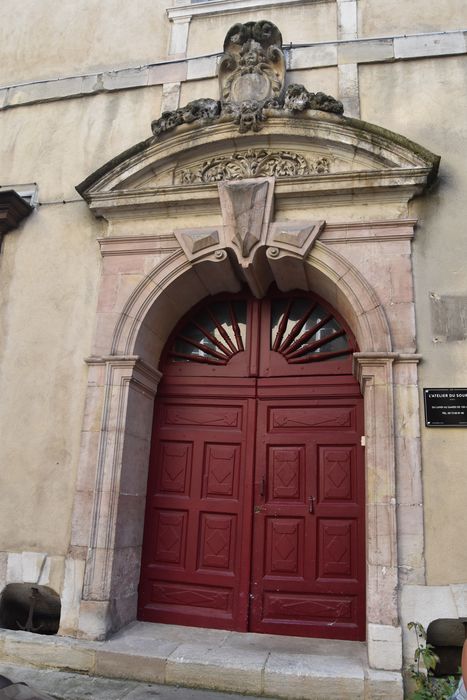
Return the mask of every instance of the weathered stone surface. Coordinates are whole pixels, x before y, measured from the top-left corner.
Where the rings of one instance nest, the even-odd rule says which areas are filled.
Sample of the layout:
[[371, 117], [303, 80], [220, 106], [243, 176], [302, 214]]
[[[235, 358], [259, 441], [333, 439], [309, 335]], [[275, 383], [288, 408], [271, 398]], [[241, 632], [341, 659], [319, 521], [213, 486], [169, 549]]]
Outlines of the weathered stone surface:
[[56, 668], [69, 668], [79, 671], [89, 671], [93, 668], [95, 659], [95, 648], [91, 643], [81, 644], [75, 640], [59, 637], [50, 637], [24, 632], [17, 632], [1, 631], [4, 643], [3, 650], [3, 660], [13, 663]]
[[365, 700], [403, 700], [404, 694], [403, 682], [401, 674], [395, 672], [374, 670], [370, 668], [366, 671], [365, 686]]
[[95, 674], [99, 676], [104, 676], [112, 678], [118, 678], [135, 679], [140, 681], [155, 682], [165, 682], [165, 669], [167, 657], [176, 647], [176, 644], [166, 644], [164, 649], [160, 651], [160, 655], [153, 654], [149, 655], [144, 652], [133, 654], [126, 652], [99, 651], [96, 655]]
[[272, 151], [264, 149], [258, 150], [250, 149], [244, 152], [238, 152], [231, 155], [218, 156], [204, 162], [199, 167], [185, 168], [178, 172], [176, 177], [181, 184], [206, 183], [227, 180], [236, 180], [245, 178], [271, 176], [279, 178], [328, 173], [330, 169], [330, 159], [324, 156], [315, 160], [308, 159], [299, 153], [291, 151]]
[[268, 651], [251, 651], [247, 656], [244, 652], [230, 648], [206, 646], [199, 644], [182, 644], [169, 656], [166, 666], [166, 682], [171, 683], [178, 683], [196, 687], [200, 687], [246, 693], [262, 693], [262, 674], [268, 655]]
[[[184, 124], [195, 122], [207, 124], [222, 117], [231, 118], [241, 133], [260, 130], [269, 110], [280, 110], [284, 108], [295, 112], [310, 109], [314, 109], [339, 114], [343, 113], [343, 104], [322, 92], [310, 93], [301, 85], [289, 87], [285, 94], [285, 59], [282, 49], [282, 37], [277, 27], [266, 19], [256, 22], [238, 23], [228, 31], [224, 44], [224, 53], [218, 67], [220, 91], [220, 102], [208, 99], [197, 99], [178, 109], [163, 112], [160, 118], [151, 123], [153, 134], [157, 137], [162, 133]], [[188, 79], [210, 76], [215, 65], [215, 57], [196, 59], [197, 63], [190, 63]]]
[[199, 99], [189, 103], [184, 107], [173, 111], [163, 112], [160, 118], [152, 122], [152, 130], [154, 135], [158, 136], [162, 133], [180, 125], [195, 122], [207, 122], [211, 121], [220, 114], [220, 102], [210, 99]]
[[438, 34], [422, 36], [407, 36], [394, 38], [394, 55], [395, 59], [450, 54], [465, 53], [466, 48], [463, 33], [459, 31], [444, 34]]
[[321, 92], [315, 93], [309, 92], [303, 85], [297, 84], [289, 86], [286, 91], [284, 103], [284, 108], [293, 111], [303, 111], [307, 109], [314, 109], [338, 114], [342, 114], [344, 110], [342, 103], [327, 95]]
[[236, 183], [223, 183], [219, 186], [219, 190], [225, 225], [229, 231], [231, 240], [238, 249], [242, 258], [248, 258], [254, 246], [258, 244], [264, 237], [264, 229], [268, 226], [271, 209], [271, 200], [268, 196], [270, 184], [267, 180], [262, 179], [255, 181], [244, 181]]
[[391, 671], [397, 671], [401, 669], [402, 663], [402, 655], [401, 628], [384, 625], [373, 624], [369, 623], [368, 628], [369, 646], [369, 663], [372, 668]]
[[226, 36], [224, 43], [224, 52], [219, 65], [219, 73], [220, 93], [222, 101], [238, 103], [254, 100], [263, 101], [269, 98], [280, 98], [283, 89], [285, 76], [285, 61], [282, 49], [282, 37], [280, 32], [274, 24], [266, 20], [256, 22], [238, 23], [231, 27]]
[[364, 696], [364, 676], [361, 664], [356, 661], [329, 655], [325, 657], [302, 655], [293, 655], [272, 653], [267, 660], [264, 672], [264, 694], [288, 698], [300, 698], [311, 697], [317, 700], [327, 700], [332, 697], [342, 700], [361, 700]]

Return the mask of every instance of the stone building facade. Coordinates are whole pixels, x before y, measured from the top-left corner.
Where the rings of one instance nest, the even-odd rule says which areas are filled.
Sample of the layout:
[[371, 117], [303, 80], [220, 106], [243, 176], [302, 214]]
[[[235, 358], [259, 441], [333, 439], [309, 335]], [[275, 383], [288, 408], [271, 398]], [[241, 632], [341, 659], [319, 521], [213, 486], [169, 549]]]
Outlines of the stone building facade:
[[360, 446], [365, 490], [358, 555], [350, 535], [332, 534], [333, 543], [343, 537], [364, 572], [362, 611], [369, 666], [398, 673], [413, 651], [406, 623], [467, 616], [467, 561], [463, 548], [466, 427], [426, 427], [422, 389], [466, 387], [467, 318], [465, 201], [467, 13], [464, 2], [349, 0], [228, 0], [122, 3], [5, 3], [1, 11], [7, 39], [2, 43], [0, 223], [3, 241], [0, 257], [0, 340], [2, 507], [0, 522], [0, 583], [33, 582], [50, 586], [62, 597], [60, 634], [100, 640], [136, 618], [145, 522], [147, 477], [154, 434], [153, 413], [174, 328], [195, 305], [221, 294], [269, 300], [272, 288], [286, 294], [316, 295], [340, 318], [354, 340], [348, 374], [357, 380], [365, 417]]

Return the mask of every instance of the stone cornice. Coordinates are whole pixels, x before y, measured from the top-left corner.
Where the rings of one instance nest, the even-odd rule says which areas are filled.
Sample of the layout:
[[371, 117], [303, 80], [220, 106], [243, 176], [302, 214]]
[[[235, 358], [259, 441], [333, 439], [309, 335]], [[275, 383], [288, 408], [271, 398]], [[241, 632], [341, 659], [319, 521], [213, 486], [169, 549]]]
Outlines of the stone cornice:
[[0, 190], [0, 248], [3, 235], [17, 228], [23, 220], [33, 211], [33, 207], [28, 204], [16, 191], [11, 190]]
[[[198, 80], [216, 77], [219, 53], [180, 59], [169, 60], [151, 64], [114, 70], [110, 68], [99, 73], [56, 77], [0, 87], [0, 110], [14, 108], [29, 104], [95, 95], [108, 92], [161, 85], [167, 82]], [[284, 47], [289, 70], [297, 70], [353, 64], [382, 63], [432, 57], [439, 58], [467, 53], [467, 30], [462, 29], [444, 32], [429, 32], [403, 36], [373, 37], [325, 42], [299, 46]]]
[[[221, 13], [235, 13], [249, 11], [261, 11], [267, 8], [295, 4], [299, 2], [302, 4], [310, 4], [324, 1], [322, 0], [208, 0], [203, 2], [189, 3], [185, 2], [177, 4], [173, 7], [166, 10], [168, 18], [172, 21], [187, 19], [194, 17], [201, 17], [212, 16]], [[334, 0], [326, 0], [330, 3]]]
[[[302, 204], [316, 202], [318, 197], [330, 204], [346, 203], [350, 195], [356, 202], [359, 196], [367, 198], [371, 195], [377, 196], [379, 201], [399, 201], [406, 202], [423, 191], [431, 168], [414, 168], [412, 169], [398, 169], [393, 172], [375, 171], [355, 173], [349, 172], [335, 174], [317, 175], [278, 180], [276, 186], [276, 195], [281, 201], [282, 206], [289, 204], [293, 207], [298, 196]], [[90, 208], [96, 216], [103, 217], [107, 219], [159, 217], [178, 212], [189, 211], [201, 213], [219, 213], [219, 203], [216, 183], [195, 185], [176, 185], [144, 190], [124, 190], [91, 194], [87, 199]]]

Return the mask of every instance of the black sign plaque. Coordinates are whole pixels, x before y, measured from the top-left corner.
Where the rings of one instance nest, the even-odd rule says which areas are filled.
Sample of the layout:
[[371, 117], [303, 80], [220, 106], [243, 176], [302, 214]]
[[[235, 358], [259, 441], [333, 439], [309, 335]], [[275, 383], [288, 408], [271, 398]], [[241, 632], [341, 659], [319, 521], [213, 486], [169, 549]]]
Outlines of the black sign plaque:
[[426, 427], [456, 427], [467, 426], [467, 388], [438, 388], [436, 389], [424, 389], [425, 423]]

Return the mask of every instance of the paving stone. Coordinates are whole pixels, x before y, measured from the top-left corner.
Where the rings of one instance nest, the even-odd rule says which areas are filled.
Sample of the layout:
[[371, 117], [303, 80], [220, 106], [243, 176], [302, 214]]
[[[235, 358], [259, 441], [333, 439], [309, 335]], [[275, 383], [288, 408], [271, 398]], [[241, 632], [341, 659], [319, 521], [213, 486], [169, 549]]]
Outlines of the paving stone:
[[334, 698], [341, 700], [362, 700], [364, 696], [364, 676], [362, 666], [358, 662], [341, 657], [329, 656], [324, 657], [320, 656], [281, 654], [272, 653], [267, 662], [264, 674], [264, 692], [268, 695], [277, 694], [280, 698], [297, 699], [327, 700]]
[[[40, 692], [53, 694], [56, 700], [132, 700], [240, 700], [240, 696], [212, 691], [134, 682], [91, 677], [86, 675], [46, 670], [35, 669], [20, 666], [0, 664], [0, 672], [15, 682], [26, 682], [32, 688]], [[261, 700], [256, 696], [241, 696], [248, 700]]]
[[3, 658], [13, 663], [24, 664], [30, 664], [36, 666], [49, 666], [59, 668], [70, 668], [77, 671], [88, 671], [93, 667], [95, 658], [95, 646], [91, 643], [81, 644], [77, 641], [61, 637], [50, 637], [24, 632], [13, 632], [2, 629], [2, 636], [4, 636], [3, 653]]
[[257, 693], [262, 693], [262, 674], [268, 655], [267, 650], [259, 651], [252, 650], [247, 654], [238, 649], [196, 644], [181, 644], [168, 659], [166, 667], [166, 682], [171, 683], [179, 683], [195, 687], [201, 687], [226, 691]]
[[110, 643], [96, 653], [95, 675], [117, 678], [135, 679], [141, 681], [164, 682], [167, 657], [179, 646], [177, 642], [170, 642], [162, 641], [149, 645], [143, 640], [134, 640], [130, 642], [123, 640], [119, 640], [114, 643]]
[[[264, 697], [314, 700], [402, 700], [401, 673], [376, 672], [368, 668], [367, 647], [364, 643], [233, 632], [150, 623], [133, 622], [105, 642], [72, 639], [58, 636], [52, 637], [0, 629], [0, 658], [11, 667], [20, 669], [12, 680], [25, 682], [43, 692], [51, 691], [60, 700], [127, 700], [149, 700], [153, 697], [170, 700], [225, 699], [239, 697], [228, 693], [249, 693], [249, 697]], [[4, 667], [0, 666], [0, 672], [9, 677]]]
[[387, 671], [381, 671], [373, 669], [368, 669], [365, 681], [365, 700], [403, 700], [404, 694], [402, 678], [400, 673]]

